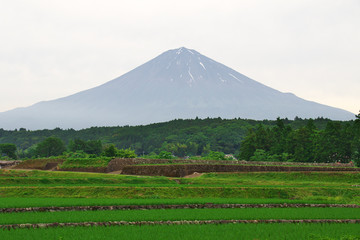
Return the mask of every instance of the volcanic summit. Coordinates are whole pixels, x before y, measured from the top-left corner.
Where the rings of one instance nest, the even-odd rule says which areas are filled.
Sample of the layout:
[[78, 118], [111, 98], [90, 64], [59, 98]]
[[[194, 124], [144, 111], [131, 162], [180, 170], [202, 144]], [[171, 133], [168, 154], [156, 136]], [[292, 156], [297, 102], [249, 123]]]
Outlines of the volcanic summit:
[[240, 73], [193, 50], [182, 47], [182, 48], [167, 51], [153, 59], [127, 73], [117, 78], [97, 87], [55, 100], [40, 102], [29, 107], [16, 109], [0, 113], [0, 128], [8, 129], [21, 128], [33, 129], [56, 128], [54, 127], [79, 129], [95, 126], [114, 126], [147, 124], [177, 119], [216, 117], [226, 118], [275, 119], [279, 117], [292, 119], [296, 117], [309, 118], [323, 117], [335, 120], [348, 120], [354, 118], [354, 114], [344, 110], [320, 104], [302, 99], [290, 93], [283, 93], [251, 79]]

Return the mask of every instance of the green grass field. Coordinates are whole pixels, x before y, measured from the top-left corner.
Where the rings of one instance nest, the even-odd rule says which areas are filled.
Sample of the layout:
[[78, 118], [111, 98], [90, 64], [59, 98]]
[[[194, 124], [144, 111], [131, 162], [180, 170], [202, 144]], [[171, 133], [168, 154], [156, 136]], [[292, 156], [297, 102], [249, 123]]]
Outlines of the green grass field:
[[0, 237], [3, 239], [27, 239], [31, 240], [46, 239], [52, 240], [67, 239], [122, 239], [137, 240], [150, 239], [159, 240], [172, 239], [176, 240], [199, 239], [232, 239], [242, 239], [247, 240], [262, 239], [299, 240], [297, 239], [326, 240], [356, 240], [360, 239], [360, 229], [358, 225], [352, 224], [256, 224], [226, 224], [224, 225], [179, 225], [131, 226], [92, 227], [48, 228], [50, 229], [21, 229], [0, 231]]
[[[0, 170], [0, 208], [62, 206], [95, 206], [132, 205], [177, 204], [206, 203], [223, 204], [232, 203], [253, 204], [276, 203], [350, 203], [360, 204], [360, 174], [348, 172], [288, 172], [234, 173], [210, 173], [194, 178], [177, 178], [115, 175], [111, 174], [42, 171]], [[279, 223], [273, 224], [176, 225], [144, 226], [80, 227], [65, 227], [61, 228], [0, 230], [0, 239], [78, 239], [82, 237], [89, 239], [170, 239], [202, 239], [360, 239], [360, 224], [299, 224]], [[359, 219], [360, 208], [291, 208], [227, 209], [171, 209], [149, 210], [108, 210], [86, 211], [42, 212], [0, 213], [0, 224], [69, 222], [106, 221], [185, 220], [266, 219]]]
[[231, 209], [228, 208], [224, 209], [164, 209], [142, 210], [109, 210], [87, 211], [41, 212], [0, 213], [0, 224], [40, 223], [67, 222], [95, 222], [118, 221], [149, 221], [202, 220], [252, 220], [275, 219], [357, 219], [360, 214], [360, 208], [353, 209], [351, 208], [242, 208], [237, 208]]
[[76, 168], [80, 168], [95, 167], [95, 168], [100, 167], [107, 167], [108, 163], [113, 159], [110, 157], [98, 157], [96, 158], [72, 158], [66, 159], [63, 163], [59, 165], [60, 169]]

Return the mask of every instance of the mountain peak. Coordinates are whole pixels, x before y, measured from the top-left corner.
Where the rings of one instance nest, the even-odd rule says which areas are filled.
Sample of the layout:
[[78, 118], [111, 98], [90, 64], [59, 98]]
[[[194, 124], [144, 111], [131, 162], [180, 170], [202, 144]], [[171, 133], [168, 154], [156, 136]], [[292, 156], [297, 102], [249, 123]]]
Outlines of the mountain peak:
[[189, 49], [185, 47], [181, 47], [179, 48], [170, 50], [168, 51], [177, 54], [175, 55], [186, 54], [193, 54], [191, 55], [199, 54], [198, 52], [192, 49]]
[[144, 64], [121, 76], [100, 86], [66, 97], [50, 101], [38, 103], [32, 106], [0, 113], [0, 128], [11, 129], [23, 127], [29, 129], [60, 128], [84, 128], [94, 126], [138, 125], [166, 121], [180, 118], [211, 117], [261, 119], [275, 119], [279, 117], [286, 117], [291, 119], [295, 117], [310, 118], [322, 117], [339, 120], [354, 119], [354, 114], [343, 110], [304, 100], [292, 94], [281, 92], [253, 80], [238, 72], [191, 49], [181, 47], [181, 48], [169, 50]]
[[170, 81], [174, 83], [181, 84], [190, 88], [197, 87], [204, 89], [210, 84], [214, 86], [225, 85], [241, 84], [246, 81], [253, 81], [245, 76], [201, 54], [195, 50], [184, 47], [170, 50], [160, 55], [145, 65], [152, 65], [151, 70], [152, 77], [161, 81]]

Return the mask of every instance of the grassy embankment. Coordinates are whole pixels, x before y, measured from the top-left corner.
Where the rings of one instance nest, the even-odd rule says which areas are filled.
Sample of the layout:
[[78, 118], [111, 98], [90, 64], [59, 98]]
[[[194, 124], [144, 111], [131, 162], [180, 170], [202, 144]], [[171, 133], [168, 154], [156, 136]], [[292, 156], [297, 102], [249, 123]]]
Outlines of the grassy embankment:
[[99, 157], [95, 158], [73, 158], [67, 159], [61, 164], [59, 166], [60, 169], [67, 169], [86, 168], [90, 168], [88, 167], [95, 168], [106, 168], [112, 159], [111, 157]]
[[312, 200], [331, 200], [335, 202], [358, 203], [360, 194], [360, 174], [354, 173], [343, 173], [339, 172], [333, 173], [324, 172], [312, 173], [293, 172], [287, 173], [280, 172], [246, 173], [233, 173], [225, 174], [215, 173], [205, 174], [196, 178], [169, 178], [163, 177], [129, 176], [107, 174], [89, 173], [61, 172], [0, 170], [0, 197], [42, 197], [121, 198], [145, 199], [170, 198], [244, 198]]

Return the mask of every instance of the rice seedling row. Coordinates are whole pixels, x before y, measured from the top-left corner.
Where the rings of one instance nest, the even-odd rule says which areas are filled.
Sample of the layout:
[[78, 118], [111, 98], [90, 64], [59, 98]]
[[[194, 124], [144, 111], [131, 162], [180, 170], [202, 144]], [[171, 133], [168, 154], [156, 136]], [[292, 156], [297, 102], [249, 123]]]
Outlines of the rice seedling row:
[[55, 212], [31, 212], [9, 213], [0, 213], [0, 225], [28, 223], [81, 222], [86, 222], [91, 221], [96, 222], [119, 221], [166, 221], [189, 220], [253, 220], [276, 219], [286, 219], [290, 220], [299, 219], [359, 219], [360, 212], [360, 208], [248, 208], [236, 209], [167, 209], [139, 210], [121, 210], [77, 211]]
[[175, 240], [198, 239], [279, 239], [295, 240], [300, 239], [325, 239], [330, 240], [334, 239], [353, 240], [357, 239], [360, 235], [360, 229], [358, 224], [332, 223], [326, 223], [322, 224], [318, 223], [280, 224], [265, 223], [253, 224], [218, 224], [196, 225], [171, 225], [113, 226], [71, 227], [40, 228], [38, 229], [18, 229], [4, 230], [0, 231], [0, 237], [3, 239], [37, 239], [77, 239], [81, 236], [85, 236], [88, 240], [99, 239], [127, 239], [131, 240], [146, 239], [152, 239], [161, 240], [170, 238]]

